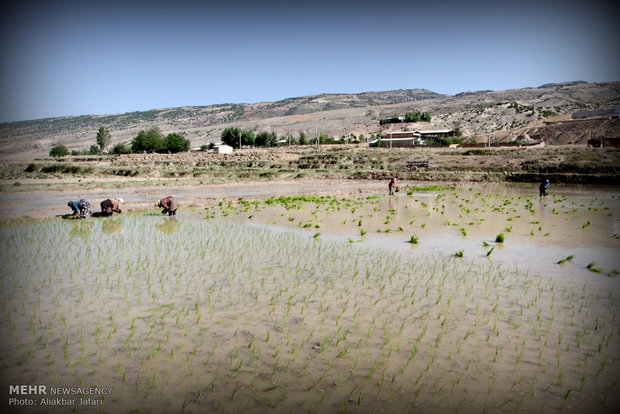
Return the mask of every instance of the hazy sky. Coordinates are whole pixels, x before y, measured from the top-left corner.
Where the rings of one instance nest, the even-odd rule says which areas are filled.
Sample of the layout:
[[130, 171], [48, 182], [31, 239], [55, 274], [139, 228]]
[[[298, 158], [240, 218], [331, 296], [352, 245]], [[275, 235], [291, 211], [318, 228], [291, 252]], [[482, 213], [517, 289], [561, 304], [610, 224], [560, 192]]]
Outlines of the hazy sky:
[[352, 93], [368, 91], [420, 88], [447, 94], [486, 89], [497, 90], [538, 86], [545, 83], [578, 80], [597, 82], [620, 80], [620, 48], [619, 9], [609, 1], [532, 1], [528, 0], [502, 1], [322, 1], [164, 1], [69, 0], [43, 1], [18, 0], [0, 7], [1, 80], [0, 122], [63, 116], [120, 113], [178, 106], [260, 102], [321, 93]]

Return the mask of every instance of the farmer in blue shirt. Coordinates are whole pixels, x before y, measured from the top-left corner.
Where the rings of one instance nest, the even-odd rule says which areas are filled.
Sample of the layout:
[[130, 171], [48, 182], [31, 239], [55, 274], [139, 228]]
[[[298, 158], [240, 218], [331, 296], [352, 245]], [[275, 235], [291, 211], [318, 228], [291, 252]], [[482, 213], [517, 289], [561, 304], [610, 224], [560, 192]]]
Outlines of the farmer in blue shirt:
[[91, 205], [87, 200], [81, 199], [78, 201], [69, 201], [68, 206], [72, 209], [73, 213], [73, 218], [86, 218], [87, 215], [92, 215]]
[[549, 179], [546, 179], [540, 184], [539, 189], [540, 197], [546, 196], [547, 195], [546, 191], [549, 187], [550, 181], [549, 183]]

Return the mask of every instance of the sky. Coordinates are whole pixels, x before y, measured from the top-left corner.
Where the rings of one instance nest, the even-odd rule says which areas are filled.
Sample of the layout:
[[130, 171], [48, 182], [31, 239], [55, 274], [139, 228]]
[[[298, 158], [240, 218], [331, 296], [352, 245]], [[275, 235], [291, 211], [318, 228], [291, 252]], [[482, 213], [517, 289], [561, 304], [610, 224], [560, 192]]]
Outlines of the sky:
[[349, 93], [420, 88], [451, 95], [466, 91], [513, 89], [567, 81], [607, 82], [620, 80], [620, 8], [609, 1], [591, 0], [448, 1], [444, 0], [408, 1], [289, 1], [269, 0], [259, 1], [57, 0], [53, 1], [11, 0], [0, 7], [0, 123], [62, 116], [103, 115], [184, 106], [199, 106], [226, 103], [256, 103], [324, 93]]

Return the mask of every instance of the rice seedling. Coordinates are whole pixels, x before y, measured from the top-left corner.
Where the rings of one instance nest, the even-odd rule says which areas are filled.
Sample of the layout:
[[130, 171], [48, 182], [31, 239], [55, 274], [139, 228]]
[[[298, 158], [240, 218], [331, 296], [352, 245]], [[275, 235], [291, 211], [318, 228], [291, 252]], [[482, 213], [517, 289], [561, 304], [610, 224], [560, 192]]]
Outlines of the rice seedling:
[[[409, 198], [409, 210], [390, 210], [386, 198], [345, 200], [330, 198], [322, 201], [246, 202], [228, 207], [229, 200], [205, 213], [214, 216], [211, 220], [181, 220], [178, 234], [159, 233], [148, 217], [123, 215], [123, 233], [107, 234], [95, 220], [88, 244], [68, 251], [52, 240], [69, 236], [73, 224], [53, 221], [19, 226], [0, 224], [0, 255], [6, 275], [0, 282], [1, 325], [13, 345], [1, 356], [6, 375], [20, 383], [29, 381], [22, 372], [25, 365], [41, 380], [62, 383], [64, 377], [88, 384], [95, 369], [98, 381], [115, 384], [115, 395], [105, 401], [105, 411], [129, 411], [137, 406], [172, 411], [319, 411], [334, 407], [347, 410], [409, 412], [428, 407], [443, 411], [517, 410], [562, 410], [568, 402], [573, 410], [608, 409], [617, 392], [613, 367], [618, 365], [615, 306], [617, 291], [612, 285], [585, 285], [569, 277], [555, 278], [495, 265], [475, 257], [452, 261], [447, 253], [466, 249], [471, 243], [452, 233], [443, 245], [433, 244], [434, 232], [442, 230], [446, 219], [461, 223], [457, 215], [484, 214], [489, 220], [470, 219], [458, 227], [482, 239], [488, 223], [502, 223], [509, 214], [516, 230], [525, 227], [534, 217], [524, 206], [527, 199], [462, 191], [426, 198], [426, 208]], [[379, 245], [407, 247], [398, 233], [412, 225], [412, 214], [427, 214], [424, 247], [384, 250]], [[370, 243], [348, 243], [356, 231], [364, 229]], [[577, 231], [586, 219], [599, 226], [591, 214], [566, 225]], [[314, 242], [313, 226], [321, 225], [322, 242]], [[307, 228], [282, 232], [282, 226], [297, 227], [298, 223], [310, 223]], [[386, 215], [391, 220], [392, 234], [383, 232]], [[560, 230], [548, 236], [551, 244], [567, 231]], [[424, 253], [427, 237], [436, 253]], [[338, 243], [331, 235], [332, 228], [342, 232]], [[252, 221], [243, 220], [242, 209], [252, 213]], [[488, 257], [496, 246], [484, 241]], [[286, 212], [295, 209], [297, 218], [292, 222]], [[542, 206], [530, 199], [537, 214]], [[513, 253], [511, 242], [502, 253]], [[267, 227], [272, 220], [279, 228]]]

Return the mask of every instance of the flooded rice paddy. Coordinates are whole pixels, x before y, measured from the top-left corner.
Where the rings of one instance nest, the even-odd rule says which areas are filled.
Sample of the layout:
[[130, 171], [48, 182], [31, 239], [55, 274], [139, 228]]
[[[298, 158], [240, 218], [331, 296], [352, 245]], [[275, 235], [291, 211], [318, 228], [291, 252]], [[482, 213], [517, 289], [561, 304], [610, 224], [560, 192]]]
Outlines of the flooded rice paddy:
[[60, 407], [8, 406], [14, 412], [66, 411], [207, 412], [579, 412], [589, 411], [616, 412], [620, 399], [619, 277], [619, 194], [615, 190], [567, 187], [541, 200], [530, 186], [473, 186], [469, 188], [402, 189], [396, 196], [306, 197], [277, 198], [254, 202], [227, 202], [202, 210], [180, 210], [178, 219], [142, 212], [102, 219], [2, 223], [0, 257], [4, 269], [0, 287], [3, 335], [1, 360], [3, 400], [11, 384], [43, 384], [49, 387], [113, 387], [97, 407], [67, 405]]

